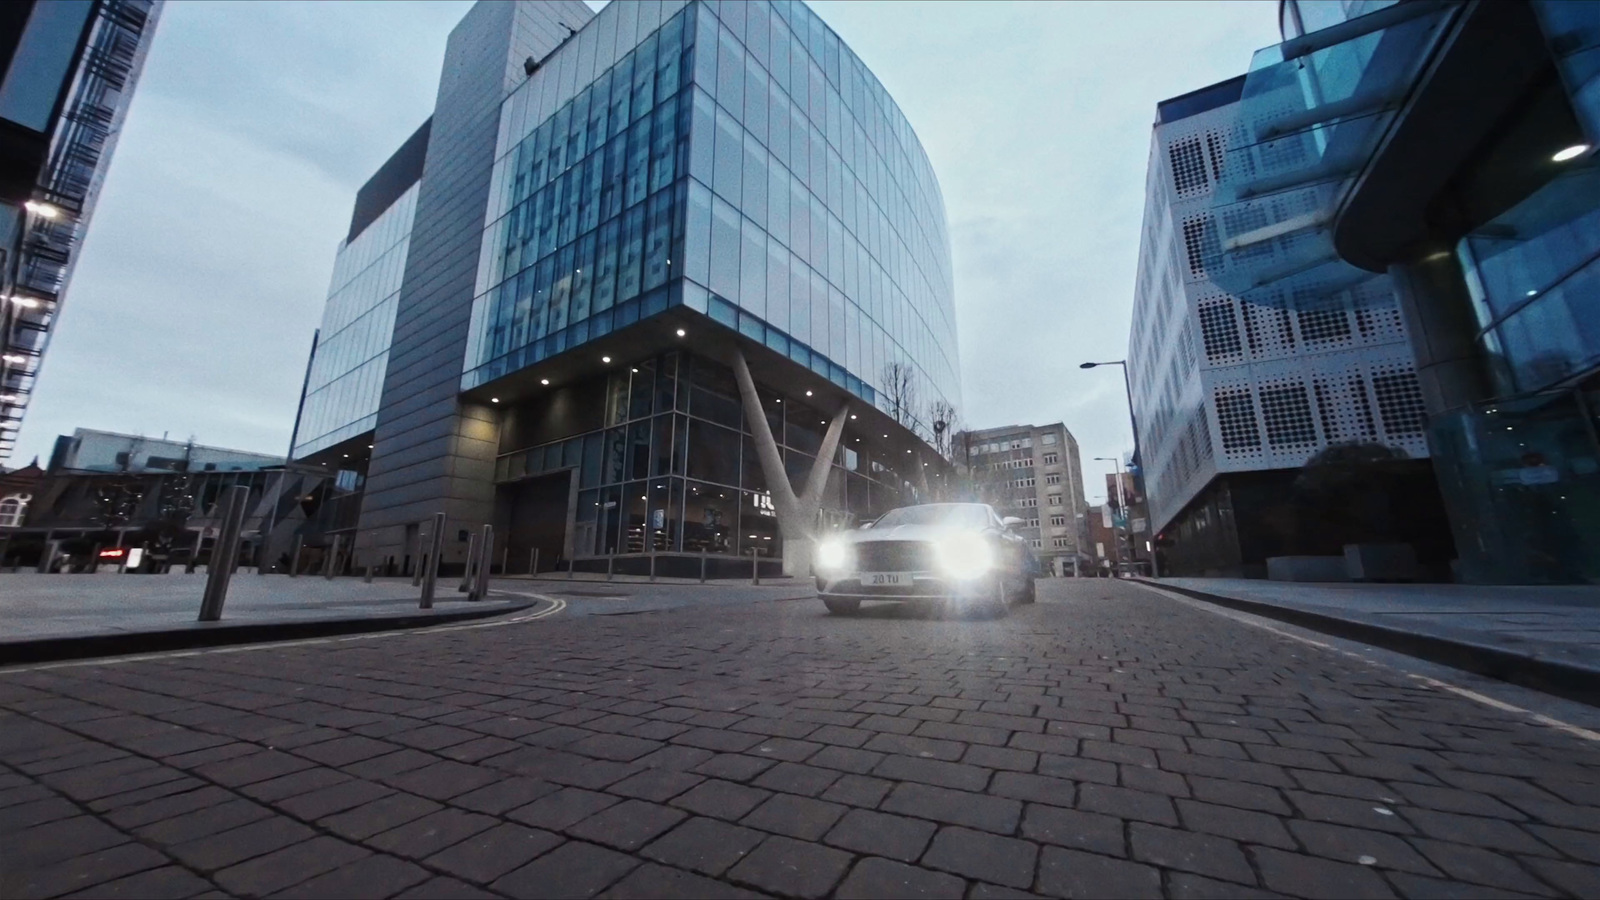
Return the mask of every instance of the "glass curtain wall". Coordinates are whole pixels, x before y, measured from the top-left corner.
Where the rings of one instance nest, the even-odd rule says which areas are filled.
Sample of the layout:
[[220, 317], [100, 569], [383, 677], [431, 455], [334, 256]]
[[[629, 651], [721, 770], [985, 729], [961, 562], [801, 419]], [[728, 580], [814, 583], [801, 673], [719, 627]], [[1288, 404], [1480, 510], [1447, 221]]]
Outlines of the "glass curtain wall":
[[[577, 80], [569, 101], [555, 103], [549, 87], [585, 65], [583, 33], [542, 65], [541, 73], [507, 99], [466, 361], [463, 390], [478, 386], [681, 303], [718, 320], [887, 410], [883, 373], [895, 363], [911, 370], [919, 398], [960, 403], [948, 242], [941, 194], [915, 134], [877, 81], [802, 2], [691, 3], [648, 30], [635, 3], [610, 6], [585, 28], [623, 51], [587, 85]], [[623, 49], [636, 28], [643, 38]], [[540, 119], [530, 109], [551, 109]]]
[[339, 247], [316, 352], [312, 363], [293, 456], [300, 459], [375, 427], [419, 187], [414, 184], [353, 240]]
[[[495, 476], [502, 484], [561, 470], [575, 470], [579, 488], [574, 550], [579, 557], [649, 551], [748, 555], [754, 547], [767, 557], [781, 556], [776, 511], [746, 423], [732, 372], [719, 364], [687, 354], [670, 353], [628, 365], [607, 379], [603, 429], [501, 455]], [[833, 466], [822, 505], [835, 524], [874, 517], [910, 500], [910, 489], [894, 461], [871, 458], [856, 435], [847, 433]], [[804, 484], [826, 429], [826, 413], [761, 392], [769, 424], [781, 448], [792, 483]]]

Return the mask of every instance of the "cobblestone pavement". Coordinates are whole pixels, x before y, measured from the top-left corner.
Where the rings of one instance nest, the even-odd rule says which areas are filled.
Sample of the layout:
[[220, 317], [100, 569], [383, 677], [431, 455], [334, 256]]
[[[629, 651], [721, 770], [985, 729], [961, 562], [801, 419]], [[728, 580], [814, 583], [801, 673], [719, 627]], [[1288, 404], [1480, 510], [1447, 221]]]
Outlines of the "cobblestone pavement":
[[1600, 896], [1600, 745], [1333, 651], [1290, 640], [1126, 583], [1042, 582], [1042, 602], [995, 621], [936, 621], [895, 612], [840, 620], [806, 600], [582, 618], [0, 673], [0, 896], [531, 896], [1024, 896], [1582, 896]]

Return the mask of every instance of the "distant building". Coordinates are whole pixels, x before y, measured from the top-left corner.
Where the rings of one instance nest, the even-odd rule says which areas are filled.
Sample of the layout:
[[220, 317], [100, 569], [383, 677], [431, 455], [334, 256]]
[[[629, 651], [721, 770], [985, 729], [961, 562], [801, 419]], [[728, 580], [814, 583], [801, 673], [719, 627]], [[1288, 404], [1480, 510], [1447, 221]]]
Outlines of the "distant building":
[[57, 438], [48, 467], [51, 472], [65, 470], [132, 473], [157, 472], [221, 472], [253, 471], [284, 465], [284, 457], [169, 440], [79, 428], [71, 436], [63, 435]]
[[[1127, 364], [1152, 525], [1161, 548], [1162, 574], [1266, 576], [1266, 558], [1287, 555], [1339, 555], [1344, 544], [1379, 538], [1412, 543], [1421, 558], [1443, 568], [1453, 552], [1430, 465], [1423, 397], [1404, 320], [1387, 275], [1365, 274], [1320, 291], [1301, 291], [1266, 264], [1241, 273], [1254, 259], [1225, 257], [1224, 236], [1236, 227], [1216, 192], [1238, 170], [1255, 166], [1252, 133], [1241, 122], [1242, 76], [1158, 104], [1147, 171], [1146, 202]], [[1404, 456], [1398, 480], [1407, 503], [1393, 507], [1388, 533], [1330, 524], [1304, 506], [1295, 486], [1304, 466], [1332, 445], [1377, 445], [1373, 453]], [[1248, 293], [1235, 281], [1251, 276]]]
[[1078, 443], [1062, 423], [1044, 426], [1020, 425], [959, 432], [951, 443], [956, 464], [968, 467], [977, 499], [995, 506], [1002, 516], [1013, 516], [1025, 520], [1020, 532], [1030, 541], [1045, 571], [1058, 576], [1074, 574], [1091, 561], [1087, 550], [1087, 513]]
[[161, 11], [162, 0], [12, 0], [0, 5], [0, 203], [0, 373], [0, 462], [9, 457], [75, 263]]

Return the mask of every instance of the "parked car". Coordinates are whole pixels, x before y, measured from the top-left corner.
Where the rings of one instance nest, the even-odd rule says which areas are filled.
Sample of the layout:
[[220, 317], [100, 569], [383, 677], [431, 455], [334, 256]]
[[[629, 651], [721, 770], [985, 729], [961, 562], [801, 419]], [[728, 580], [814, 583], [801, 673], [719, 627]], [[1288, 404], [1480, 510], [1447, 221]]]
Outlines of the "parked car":
[[941, 605], [953, 611], [1001, 613], [1014, 603], [1033, 603], [1039, 564], [1026, 540], [1014, 530], [1023, 520], [1012, 517], [1002, 519], [990, 505], [978, 503], [937, 503], [895, 509], [868, 525], [823, 539], [815, 550], [814, 567], [818, 593], [829, 612], [842, 615], [858, 612], [862, 601], [918, 602]]

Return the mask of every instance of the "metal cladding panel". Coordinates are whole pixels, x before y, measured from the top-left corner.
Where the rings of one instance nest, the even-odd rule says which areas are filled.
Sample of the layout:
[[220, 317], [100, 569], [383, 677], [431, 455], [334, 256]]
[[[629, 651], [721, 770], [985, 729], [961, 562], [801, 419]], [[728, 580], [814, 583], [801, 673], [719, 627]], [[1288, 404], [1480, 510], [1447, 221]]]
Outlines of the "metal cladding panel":
[[486, 204], [502, 100], [523, 74], [522, 64], [527, 57], [544, 58], [594, 14], [578, 0], [522, 0], [516, 3], [476, 3], [449, 37], [429, 139], [381, 401], [360, 526], [368, 543], [373, 529], [407, 524], [444, 510], [453, 525], [471, 529], [489, 520], [493, 494], [492, 481], [466, 481], [451, 476], [458, 470], [475, 470], [472, 462], [493, 464], [493, 441], [460, 439], [467, 427], [457, 395], [479, 253], [478, 238]]
[[1147, 491], [1156, 528], [1165, 527], [1218, 473], [1299, 467], [1330, 444], [1381, 443], [1415, 457], [1428, 457], [1421, 393], [1408, 336], [1388, 276], [1366, 276], [1339, 289], [1296, 290], [1293, 284], [1262, 281], [1243, 298], [1213, 279], [1223, 265], [1239, 267], [1241, 260], [1227, 258], [1213, 198], [1241, 156], [1231, 150], [1250, 141], [1240, 121], [1240, 104], [1231, 102], [1156, 125], [1148, 168], [1146, 206], [1128, 363]]

